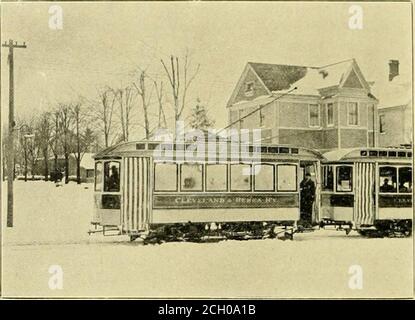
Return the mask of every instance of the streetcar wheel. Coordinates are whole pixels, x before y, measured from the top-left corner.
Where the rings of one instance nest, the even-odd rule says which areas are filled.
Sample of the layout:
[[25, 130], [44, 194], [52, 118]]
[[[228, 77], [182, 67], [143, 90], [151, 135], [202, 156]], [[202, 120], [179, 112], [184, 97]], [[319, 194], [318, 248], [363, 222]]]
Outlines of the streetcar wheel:
[[137, 235], [130, 235], [130, 242], [132, 242], [136, 240], [136, 239], [140, 237]]

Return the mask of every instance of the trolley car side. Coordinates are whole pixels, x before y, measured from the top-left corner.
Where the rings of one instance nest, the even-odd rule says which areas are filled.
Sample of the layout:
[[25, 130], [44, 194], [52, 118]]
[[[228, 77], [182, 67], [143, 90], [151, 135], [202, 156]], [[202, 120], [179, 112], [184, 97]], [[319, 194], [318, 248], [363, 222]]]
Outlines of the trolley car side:
[[322, 183], [321, 204], [322, 216], [321, 225], [333, 224], [341, 227], [345, 225], [356, 228], [360, 233], [365, 234], [384, 236], [401, 234], [406, 235], [411, 235], [413, 214], [412, 205], [412, 151], [404, 148], [357, 148], [339, 150], [326, 153], [322, 165]]
[[[270, 145], [258, 147], [250, 145], [238, 146], [237, 152], [229, 146], [226, 147], [227, 155], [223, 155], [212, 161], [206, 153], [189, 162], [185, 154], [190, 145], [170, 144], [172, 158], [159, 158], [153, 154], [161, 143], [153, 142], [129, 142], [105, 150], [96, 156], [95, 213], [93, 223], [108, 229], [116, 229], [122, 234], [127, 234], [133, 239], [137, 237], [155, 235], [159, 237], [189, 237], [198, 238], [208, 235], [261, 237], [265, 235], [274, 236], [274, 229], [279, 226], [292, 237], [295, 225], [300, 216], [300, 189], [300, 175], [310, 171], [318, 175], [321, 156], [318, 152], [295, 147]], [[249, 154], [258, 156], [242, 160], [234, 156], [245, 146]], [[111, 183], [112, 171], [119, 172], [118, 188]], [[209, 145], [209, 150], [213, 149], [220, 156], [218, 144]]]

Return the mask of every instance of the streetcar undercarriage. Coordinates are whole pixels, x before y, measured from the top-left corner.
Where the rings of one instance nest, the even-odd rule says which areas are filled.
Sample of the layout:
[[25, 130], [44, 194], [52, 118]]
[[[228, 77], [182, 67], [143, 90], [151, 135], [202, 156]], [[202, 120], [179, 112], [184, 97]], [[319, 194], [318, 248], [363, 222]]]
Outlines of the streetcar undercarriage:
[[276, 238], [283, 240], [293, 240], [294, 233], [296, 232], [294, 221], [285, 221], [281, 222], [250, 222], [200, 223], [192, 223], [192, 222], [176, 224], [152, 224], [148, 232], [140, 234], [130, 234], [130, 240], [133, 241], [139, 238], [143, 239], [144, 244], [152, 244], [168, 242], [215, 242], [225, 240], [242, 240]]
[[319, 223], [320, 228], [325, 228], [327, 226], [333, 226], [340, 231], [344, 231], [348, 234], [355, 229], [359, 234], [365, 237], [372, 238], [380, 238], [387, 237], [391, 238], [406, 237], [410, 237], [412, 234], [412, 220], [408, 219], [402, 220], [403, 219], [391, 220], [376, 220], [373, 225], [361, 225], [356, 228], [354, 228], [352, 222], [329, 220], [330, 219], [325, 219]]
[[412, 220], [408, 219], [404, 220], [376, 220], [373, 226], [362, 226], [358, 229], [358, 233], [363, 236], [373, 238], [381, 238], [386, 237], [393, 238], [410, 237], [412, 234]]

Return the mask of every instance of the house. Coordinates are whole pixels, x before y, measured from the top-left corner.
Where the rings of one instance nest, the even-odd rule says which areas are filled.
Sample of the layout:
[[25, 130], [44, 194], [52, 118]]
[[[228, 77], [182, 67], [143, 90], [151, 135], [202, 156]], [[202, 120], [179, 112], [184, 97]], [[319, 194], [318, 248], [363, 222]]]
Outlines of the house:
[[379, 116], [379, 145], [384, 147], [406, 145], [413, 145], [413, 134], [412, 91], [411, 73], [399, 73], [399, 60], [391, 60], [389, 63], [389, 78], [378, 82], [374, 86], [375, 95], [379, 98], [379, 106], [378, 110]]
[[314, 67], [248, 62], [227, 104], [229, 124], [233, 123], [261, 106], [261, 110], [234, 124], [231, 128], [238, 129], [261, 129], [261, 140], [268, 143], [289, 144], [318, 149], [323, 152], [339, 148], [345, 148], [377, 145], [377, 110], [378, 100], [371, 93], [370, 85], [366, 80], [354, 58], [321, 67]]
[[[93, 182], [94, 178], [94, 173], [95, 163], [93, 157], [95, 153], [85, 153], [82, 158], [80, 164], [81, 182]], [[74, 155], [70, 153], [69, 158], [69, 173], [70, 179], [75, 180], [76, 178], [77, 163]], [[36, 165], [34, 169], [36, 175], [44, 175], [44, 162], [43, 158], [38, 158], [36, 161]], [[65, 159], [63, 155], [60, 155], [57, 160], [57, 167], [59, 171], [64, 171], [65, 165]], [[49, 173], [52, 174], [55, 169], [55, 157], [50, 157], [48, 163], [49, 169]]]

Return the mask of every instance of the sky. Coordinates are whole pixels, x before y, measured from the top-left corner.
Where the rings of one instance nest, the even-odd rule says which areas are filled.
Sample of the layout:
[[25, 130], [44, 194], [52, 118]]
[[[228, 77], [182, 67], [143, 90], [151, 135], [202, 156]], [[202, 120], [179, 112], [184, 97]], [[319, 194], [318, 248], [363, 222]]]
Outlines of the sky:
[[[400, 60], [400, 72], [410, 76], [412, 68], [411, 17], [410, 3], [357, 3], [363, 8], [363, 29], [349, 29], [349, 8], [354, 3], [280, 2], [233, 2], [210, 3], [197, 2], [167, 3], [98, 2], [90, 3], [2, 3], [2, 42], [10, 38], [27, 44], [27, 49], [15, 49], [15, 103], [16, 113], [23, 117], [52, 107], [58, 103], [71, 101], [80, 95], [92, 99], [96, 98], [98, 88], [107, 85], [114, 87], [124, 86], [133, 79], [133, 70], [143, 69], [156, 80], [162, 80], [167, 83], [160, 59], [168, 59], [171, 54], [181, 57], [189, 50], [193, 69], [200, 63], [200, 70], [191, 87], [188, 101], [190, 109], [198, 97], [206, 106], [210, 116], [215, 119], [217, 128], [225, 126], [227, 122], [226, 104], [245, 66], [248, 61], [313, 66], [321, 66], [351, 58], [355, 58], [367, 80], [382, 82], [387, 77], [389, 59]], [[7, 118], [8, 80], [7, 50], [2, 50], [2, 119]], [[49, 6], [60, 4], [63, 10], [63, 30], [49, 29]]]

